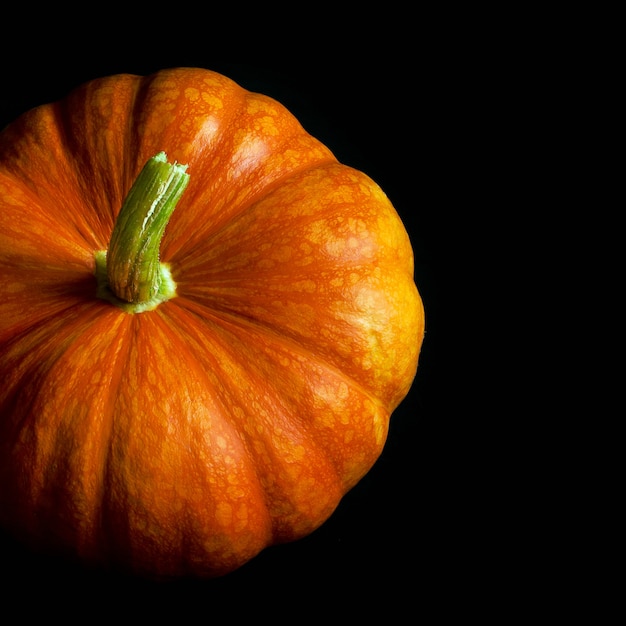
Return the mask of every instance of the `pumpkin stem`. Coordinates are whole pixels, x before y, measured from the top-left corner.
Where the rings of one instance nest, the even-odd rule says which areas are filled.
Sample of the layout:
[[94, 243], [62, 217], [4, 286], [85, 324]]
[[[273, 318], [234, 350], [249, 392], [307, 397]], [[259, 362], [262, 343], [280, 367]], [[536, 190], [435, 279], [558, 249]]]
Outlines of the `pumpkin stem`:
[[[160, 262], [159, 253], [162, 236], [178, 201], [187, 185], [190, 176], [186, 173], [186, 165], [168, 163], [165, 153], [161, 152], [147, 162], [127, 195], [116, 221], [107, 252], [100, 251], [96, 256], [96, 274], [99, 284], [98, 295], [117, 304], [129, 312], [138, 312], [154, 308], [161, 302], [174, 296], [176, 287], [166, 264]], [[106, 268], [106, 278], [102, 273]]]

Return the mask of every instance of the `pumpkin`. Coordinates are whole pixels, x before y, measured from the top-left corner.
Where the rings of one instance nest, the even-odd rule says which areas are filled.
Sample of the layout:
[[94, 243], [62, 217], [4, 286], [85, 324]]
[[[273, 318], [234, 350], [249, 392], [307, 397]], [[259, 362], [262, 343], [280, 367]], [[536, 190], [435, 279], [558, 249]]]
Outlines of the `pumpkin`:
[[221, 74], [198, 68], [173, 68], [145, 76], [117, 74], [82, 84], [60, 101], [36, 107], [9, 124], [0, 135], [0, 524], [6, 531], [35, 549], [150, 577], [219, 576], [236, 569], [269, 546], [302, 538], [327, 520], [345, 494], [369, 471], [383, 450], [392, 412], [407, 395], [415, 376], [424, 330], [424, 308], [413, 277], [413, 251], [404, 225], [383, 190], [365, 174], [341, 163], [275, 99], [251, 92]]

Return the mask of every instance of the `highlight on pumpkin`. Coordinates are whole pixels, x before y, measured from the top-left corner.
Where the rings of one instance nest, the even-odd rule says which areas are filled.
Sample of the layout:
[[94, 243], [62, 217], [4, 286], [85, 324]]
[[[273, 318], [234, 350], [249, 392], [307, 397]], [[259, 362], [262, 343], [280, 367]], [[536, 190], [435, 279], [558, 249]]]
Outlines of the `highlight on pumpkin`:
[[121, 208], [113, 230], [108, 249], [99, 251], [95, 253], [97, 287], [97, 296], [114, 304], [129, 313], [137, 313], [154, 309], [161, 303], [176, 296], [176, 285], [167, 264], [161, 263], [159, 254], [161, 241], [166, 227], [179, 199], [188, 184], [189, 176], [186, 172], [187, 166], [168, 162], [165, 152], [160, 152], [147, 162], [131, 188]]

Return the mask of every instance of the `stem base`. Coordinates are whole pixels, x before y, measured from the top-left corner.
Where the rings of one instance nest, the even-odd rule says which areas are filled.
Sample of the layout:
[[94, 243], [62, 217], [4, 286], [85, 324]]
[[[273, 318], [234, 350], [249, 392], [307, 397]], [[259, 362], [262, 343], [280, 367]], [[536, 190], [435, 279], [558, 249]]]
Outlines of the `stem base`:
[[100, 250], [95, 253], [95, 273], [97, 284], [97, 289], [96, 293], [97, 297], [113, 304], [127, 313], [133, 314], [153, 310], [158, 307], [161, 303], [176, 297], [176, 284], [172, 277], [170, 270], [169, 265], [165, 263], [160, 263], [159, 268], [160, 275], [159, 288], [158, 292], [149, 300], [135, 303], [128, 302], [117, 297], [111, 289], [109, 285], [107, 270], [107, 250]]

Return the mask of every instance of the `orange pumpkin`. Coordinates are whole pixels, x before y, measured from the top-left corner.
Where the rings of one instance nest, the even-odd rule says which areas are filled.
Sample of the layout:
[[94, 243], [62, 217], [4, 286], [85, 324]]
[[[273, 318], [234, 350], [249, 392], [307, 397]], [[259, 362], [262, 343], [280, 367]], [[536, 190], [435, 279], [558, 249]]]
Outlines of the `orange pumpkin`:
[[95, 80], [76, 89], [62, 101], [32, 109], [0, 133], [0, 524], [30, 545], [150, 576], [217, 576], [232, 571], [270, 545], [302, 538], [322, 524], [379, 457], [386, 439], [391, 414], [407, 393], [414, 378], [424, 330], [423, 305], [413, 280], [413, 254], [407, 233], [390, 201], [368, 176], [341, 163], [277, 101], [248, 91], [222, 75], [203, 69], [177, 68], [147, 76], [119, 75]]

